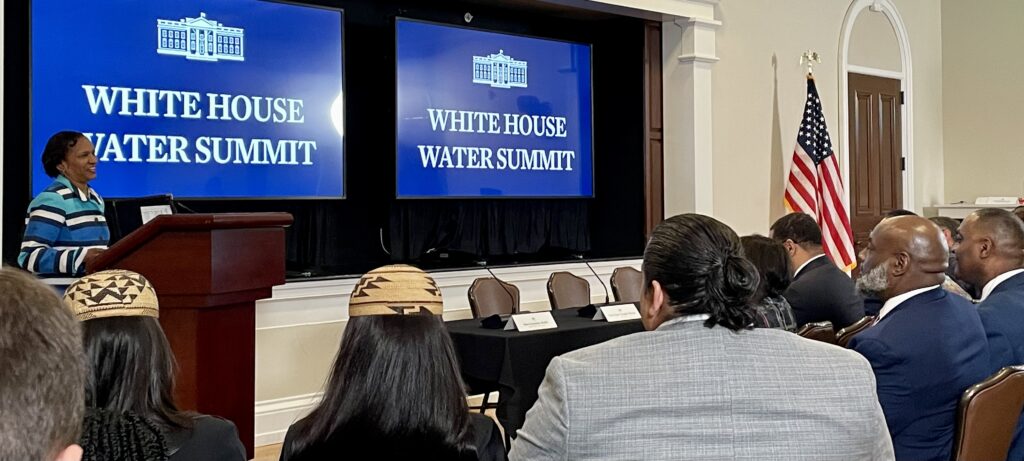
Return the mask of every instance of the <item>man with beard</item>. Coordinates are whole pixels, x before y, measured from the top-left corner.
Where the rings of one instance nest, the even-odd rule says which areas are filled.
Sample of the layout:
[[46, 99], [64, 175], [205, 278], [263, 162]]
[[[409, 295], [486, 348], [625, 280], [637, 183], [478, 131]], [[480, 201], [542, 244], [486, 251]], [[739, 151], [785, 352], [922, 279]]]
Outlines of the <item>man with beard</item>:
[[970, 302], [942, 289], [948, 257], [948, 249], [939, 228], [927, 219], [916, 216], [903, 216], [883, 220], [871, 233], [868, 245], [861, 254], [863, 273], [857, 284], [858, 290], [868, 296], [883, 300], [877, 323], [852, 339], [849, 346], [866, 357], [875, 372], [879, 398], [892, 438], [897, 460], [948, 460], [950, 456], [957, 403], [966, 388], [986, 378], [990, 373], [986, 337], [978, 313]]
[[[959, 262], [957, 276], [981, 288], [978, 311], [987, 335], [991, 360], [990, 372], [995, 372], [1005, 366], [1024, 364], [1024, 223], [1007, 210], [990, 208], [976, 211], [969, 215], [960, 226], [960, 238], [956, 244], [956, 256]], [[1021, 421], [1008, 459], [1024, 460], [1024, 420]]]
[[793, 271], [792, 282], [782, 295], [792, 308], [798, 326], [813, 322], [830, 321], [836, 331], [850, 325], [864, 317], [864, 302], [857, 293], [850, 277], [837, 267], [824, 251], [822, 233], [814, 218], [804, 213], [796, 212], [781, 217], [771, 225], [769, 237], [781, 243], [789, 256]]
[[955, 219], [943, 216], [936, 216], [928, 219], [939, 227], [950, 250], [950, 255], [946, 272], [947, 280], [945, 286], [947, 290], [959, 293], [956, 288], [951, 289], [951, 282], [961, 289], [964, 296], [971, 298], [975, 290], [973, 286], [957, 275], [957, 268], [958, 264], [956, 256], [952, 251], [956, 242], [960, 239], [959, 227], [960, 223]]

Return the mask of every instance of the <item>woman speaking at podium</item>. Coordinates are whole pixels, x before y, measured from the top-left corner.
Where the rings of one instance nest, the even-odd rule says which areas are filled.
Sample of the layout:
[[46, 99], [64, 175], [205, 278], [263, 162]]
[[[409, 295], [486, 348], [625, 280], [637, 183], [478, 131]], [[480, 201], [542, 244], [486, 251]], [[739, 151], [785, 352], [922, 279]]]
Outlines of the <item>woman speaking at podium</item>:
[[27, 224], [17, 262], [21, 267], [42, 277], [75, 277], [83, 274], [88, 261], [96, 257], [106, 248], [110, 235], [104, 215], [104, 201], [87, 183], [96, 178], [97, 159], [93, 145], [81, 132], [61, 131], [50, 137], [42, 153], [42, 164], [47, 175], [56, 180], [31, 201], [27, 213]]

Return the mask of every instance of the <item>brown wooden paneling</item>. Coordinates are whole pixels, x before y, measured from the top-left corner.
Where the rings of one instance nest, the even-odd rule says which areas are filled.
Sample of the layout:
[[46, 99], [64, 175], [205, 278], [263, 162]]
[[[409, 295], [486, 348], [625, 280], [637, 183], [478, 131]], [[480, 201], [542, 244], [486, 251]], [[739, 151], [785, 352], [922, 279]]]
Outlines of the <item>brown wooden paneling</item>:
[[660, 22], [650, 21], [645, 24], [644, 74], [645, 110], [645, 196], [645, 233], [649, 236], [656, 225], [664, 219], [664, 205], [663, 139], [662, 62], [662, 34]]
[[851, 224], [858, 253], [866, 243], [869, 233], [888, 211], [903, 207], [902, 188], [902, 142], [900, 80], [849, 73], [849, 116], [850, 150]]

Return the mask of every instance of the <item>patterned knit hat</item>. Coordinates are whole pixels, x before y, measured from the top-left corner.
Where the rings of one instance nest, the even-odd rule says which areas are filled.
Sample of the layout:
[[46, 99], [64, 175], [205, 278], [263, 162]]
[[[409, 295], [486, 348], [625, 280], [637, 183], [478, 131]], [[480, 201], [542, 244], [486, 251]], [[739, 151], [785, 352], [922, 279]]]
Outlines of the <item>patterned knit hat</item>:
[[407, 265], [389, 265], [372, 270], [364, 275], [354, 288], [350, 298], [349, 311], [350, 317], [376, 315], [442, 315], [443, 305], [440, 291], [433, 279], [425, 272], [415, 267]]
[[150, 282], [140, 274], [124, 270], [107, 270], [84, 276], [72, 283], [65, 291], [64, 301], [80, 321], [98, 318], [113, 317], [140, 316], [159, 317], [159, 308], [156, 294]]

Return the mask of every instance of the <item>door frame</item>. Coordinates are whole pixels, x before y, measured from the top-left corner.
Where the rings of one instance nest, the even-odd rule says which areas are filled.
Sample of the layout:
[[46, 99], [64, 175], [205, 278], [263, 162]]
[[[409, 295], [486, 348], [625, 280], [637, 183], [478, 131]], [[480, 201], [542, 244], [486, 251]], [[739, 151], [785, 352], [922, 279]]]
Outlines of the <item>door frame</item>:
[[[909, 35], [902, 19], [891, 0], [853, 0], [846, 14], [841, 32], [838, 63], [840, 87], [839, 98], [840, 162], [841, 174], [845, 186], [847, 212], [850, 213], [850, 200], [852, 185], [850, 181], [850, 147], [848, 94], [849, 90], [849, 72], [900, 80], [903, 96], [903, 107], [901, 111], [902, 151], [905, 159], [906, 169], [902, 172], [903, 188], [903, 208], [921, 213], [917, 206], [914, 182], [913, 117], [912, 64]], [[879, 12], [884, 14], [895, 31], [900, 53], [902, 71], [898, 72], [848, 64], [850, 39], [856, 18], [868, 7], [873, 12]]]

